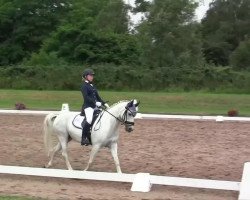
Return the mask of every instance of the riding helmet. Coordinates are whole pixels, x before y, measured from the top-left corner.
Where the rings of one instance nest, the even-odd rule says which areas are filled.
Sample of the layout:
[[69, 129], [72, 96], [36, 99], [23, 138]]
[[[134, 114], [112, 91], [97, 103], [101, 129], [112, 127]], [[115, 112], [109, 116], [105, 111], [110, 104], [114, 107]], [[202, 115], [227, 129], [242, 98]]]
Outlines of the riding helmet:
[[88, 68], [84, 70], [82, 77], [86, 77], [88, 75], [94, 75], [95, 74], [93, 70]]

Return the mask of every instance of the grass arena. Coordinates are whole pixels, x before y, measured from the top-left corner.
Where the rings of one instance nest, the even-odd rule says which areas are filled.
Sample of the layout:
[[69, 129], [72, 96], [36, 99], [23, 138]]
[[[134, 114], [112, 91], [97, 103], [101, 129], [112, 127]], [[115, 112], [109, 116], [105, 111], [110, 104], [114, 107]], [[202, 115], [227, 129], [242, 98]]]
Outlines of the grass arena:
[[[250, 122], [226, 122], [220, 123], [213, 121], [196, 120], [136, 119], [135, 124], [135, 130], [131, 133], [126, 133], [121, 126], [118, 150], [121, 166], [124, 173], [132, 173], [147, 172], [153, 175], [174, 176], [207, 179], [234, 181], [241, 181], [243, 165], [246, 161], [250, 161], [250, 150], [249, 146], [250, 142], [249, 132], [250, 126]], [[177, 199], [194, 200], [234, 200], [238, 199], [238, 192], [180, 187], [163, 186], [153, 185], [150, 193], [130, 192], [131, 184], [127, 183], [52, 178], [0, 174], [0, 195], [13, 195], [52, 199], [136, 199], [173, 200]], [[0, 164], [5, 165], [35, 167], [43, 167], [48, 161], [44, 148], [42, 131], [43, 121], [45, 116], [1, 114], [0, 119], [1, 126], [0, 133], [1, 137], [0, 144]], [[83, 147], [72, 141], [69, 145], [69, 154], [72, 167], [77, 170], [84, 169], [88, 160], [91, 147]], [[90, 171], [111, 172], [115, 172], [115, 165], [108, 149], [101, 149], [94, 161]], [[66, 169], [65, 161], [61, 155], [55, 157], [53, 168]]]

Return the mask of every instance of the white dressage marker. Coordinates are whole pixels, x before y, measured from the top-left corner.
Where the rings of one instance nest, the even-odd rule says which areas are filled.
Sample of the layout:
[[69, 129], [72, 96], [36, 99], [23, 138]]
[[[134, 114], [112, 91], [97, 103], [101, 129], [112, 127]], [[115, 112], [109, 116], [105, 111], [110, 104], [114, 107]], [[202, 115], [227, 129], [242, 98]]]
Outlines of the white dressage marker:
[[151, 190], [151, 186], [152, 186], [150, 179], [150, 174], [148, 173], [138, 173], [137, 175], [136, 173], [131, 189], [131, 191], [148, 192]]
[[61, 111], [69, 111], [69, 107], [68, 103], [63, 103], [62, 106]]
[[217, 116], [216, 118], [216, 122], [223, 122], [224, 121], [223, 116]]

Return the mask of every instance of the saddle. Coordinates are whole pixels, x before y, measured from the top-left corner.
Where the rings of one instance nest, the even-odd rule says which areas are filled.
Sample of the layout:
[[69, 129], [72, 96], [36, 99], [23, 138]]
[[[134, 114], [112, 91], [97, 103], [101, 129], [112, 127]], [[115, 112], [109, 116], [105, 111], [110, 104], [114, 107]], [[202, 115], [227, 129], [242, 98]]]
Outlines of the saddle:
[[[83, 120], [86, 120], [84, 111], [80, 112], [82, 113], [76, 115], [72, 121], [72, 125], [77, 128], [80, 129], [82, 129], [82, 126]], [[91, 128], [89, 129], [92, 129], [92, 127], [99, 115], [100, 115], [101, 111], [100, 109], [96, 109], [98, 110], [94, 110], [92, 123], [91, 124]]]

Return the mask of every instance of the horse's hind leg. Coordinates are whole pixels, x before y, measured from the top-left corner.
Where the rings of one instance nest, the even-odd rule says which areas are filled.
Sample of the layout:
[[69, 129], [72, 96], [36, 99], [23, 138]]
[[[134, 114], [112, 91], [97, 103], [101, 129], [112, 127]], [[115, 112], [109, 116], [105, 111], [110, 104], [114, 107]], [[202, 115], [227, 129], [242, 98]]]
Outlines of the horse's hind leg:
[[111, 153], [113, 157], [116, 167], [117, 173], [122, 173], [120, 166], [119, 159], [117, 153], [117, 143], [112, 143], [111, 146]]
[[55, 154], [59, 151], [61, 150], [61, 145], [59, 141], [58, 143], [52, 150], [49, 154], [50, 160], [46, 166], [44, 167], [49, 168], [51, 166], [52, 166], [53, 159]]
[[90, 155], [90, 156], [87, 166], [84, 170], [85, 171], [87, 171], [91, 165], [96, 155], [100, 148], [100, 146], [98, 145], [94, 145], [92, 148]]

